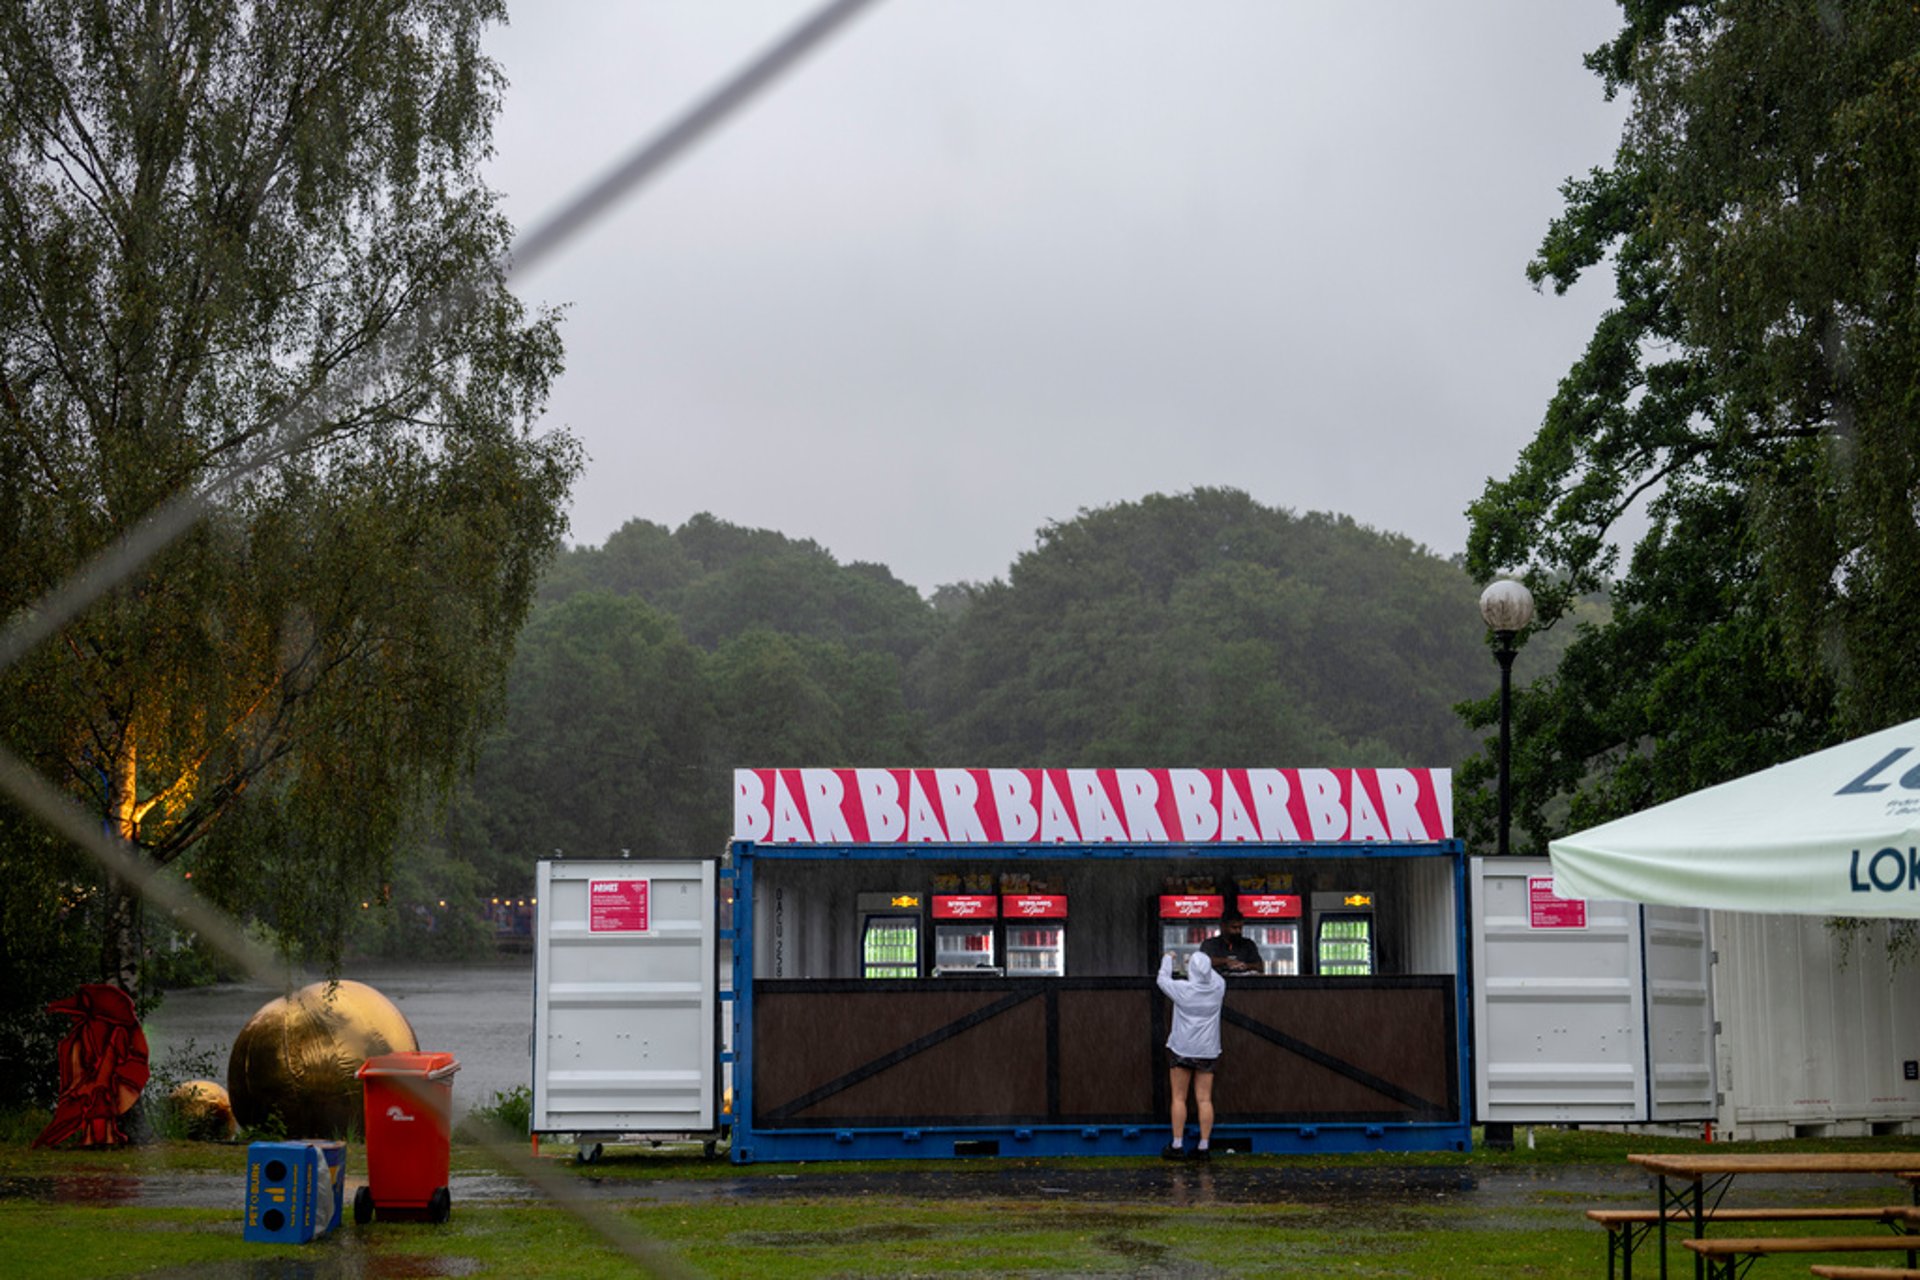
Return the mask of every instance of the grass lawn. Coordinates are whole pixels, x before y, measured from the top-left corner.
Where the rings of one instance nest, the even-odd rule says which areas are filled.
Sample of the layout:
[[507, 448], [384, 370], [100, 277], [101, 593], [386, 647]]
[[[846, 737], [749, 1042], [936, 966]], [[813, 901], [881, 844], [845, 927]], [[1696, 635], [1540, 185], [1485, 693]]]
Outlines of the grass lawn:
[[[1548, 1191], [1494, 1209], [1458, 1201], [1334, 1205], [1235, 1203], [1194, 1192], [1143, 1198], [978, 1199], [859, 1194], [725, 1197], [684, 1203], [622, 1199], [609, 1188], [672, 1179], [781, 1177], [803, 1171], [793, 1165], [737, 1166], [698, 1158], [698, 1148], [616, 1147], [596, 1166], [581, 1167], [564, 1158], [542, 1161], [556, 1171], [600, 1181], [591, 1205], [612, 1227], [652, 1243], [644, 1268], [609, 1248], [592, 1223], [546, 1201], [456, 1203], [453, 1221], [441, 1227], [391, 1222], [352, 1227], [311, 1246], [259, 1246], [241, 1240], [238, 1199], [243, 1147], [172, 1142], [118, 1152], [27, 1151], [23, 1142], [0, 1143], [0, 1272], [10, 1277], [162, 1275], [204, 1280], [249, 1276], [298, 1258], [316, 1275], [624, 1276], [645, 1273], [722, 1277], [1149, 1274], [1458, 1278], [1596, 1275], [1604, 1272], [1604, 1238], [1579, 1213], [1590, 1200]], [[1542, 1129], [1535, 1149], [1516, 1152], [1307, 1158], [1241, 1157], [1216, 1162], [1209, 1175], [1220, 1186], [1240, 1169], [1276, 1165], [1330, 1168], [1437, 1165], [1492, 1171], [1538, 1165], [1618, 1166], [1627, 1150], [1698, 1146], [1692, 1141]], [[83, 1172], [110, 1178], [157, 1174], [232, 1174], [235, 1207], [179, 1209], [61, 1199], [22, 1189]], [[1911, 1149], [1911, 1138], [1788, 1143], [1798, 1150]], [[805, 1166], [804, 1173], [948, 1167], [950, 1161]], [[487, 1170], [491, 1158], [477, 1147], [456, 1144], [456, 1169]], [[1809, 1257], [1763, 1262], [1760, 1273], [1806, 1276]], [[1072, 1169], [1158, 1161], [1059, 1161]], [[1904, 1191], [1890, 1182], [1875, 1199], [1896, 1203]]]
[[[912, 1201], [824, 1197], [738, 1204], [621, 1207], [615, 1212], [661, 1248], [664, 1272], [719, 1277], [798, 1277], [860, 1275], [1063, 1275], [1178, 1271], [1191, 1274], [1442, 1277], [1561, 1276], [1591, 1269], [1600, 1256], [1598, 1238], [1565, 1209], [1533, 1209], [1499, 1222], [1463, 1221], [1461, 1214], [1422, 1209], [1377, 1218], [1364, 1229], [1326, 1209]], [[261, 1246], [242, 1241], [237, 1213], [206, 1209], [104, 1208], [0, 1201], [0, 1248], [9, 1277], [188, 1275], [209, 1280], [275, 1259], [335, 1260], [350, 1272], [490, 1276], [630, 1276], [641, 1268], [605, 1246], [571, 1214], [545, 1206], [488, 1204], [459, 1208], [446, 1226], [374, 1223], [307, 1246]], [[438, 1268], [407, 1267], [415, 1259], [440, 1259]]]

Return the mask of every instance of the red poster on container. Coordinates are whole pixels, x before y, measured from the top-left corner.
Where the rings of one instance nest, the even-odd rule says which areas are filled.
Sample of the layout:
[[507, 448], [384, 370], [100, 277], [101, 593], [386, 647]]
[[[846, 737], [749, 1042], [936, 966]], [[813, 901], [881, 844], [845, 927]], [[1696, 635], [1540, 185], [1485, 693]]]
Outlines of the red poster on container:
[[1163, 920], [1198, 919], [1217, 919], [1222, 916], [1224, 908], [1224, 898], [1219, 895], [1185, 894], [1174, 895], [1160, 895], [1160, 915]]
[[1238, 898], [1238, 906], [1243, 916], [1248, 919], [1298, 919], [1301, 914], [1300, 896], [1287, 894], [1241, 894]]
[[1587, 927], [1587, 905], [1585, 899], [1566, 899], [1555, 896], [1552, 877], [1528, 877], [1529, 903], [1529, 923], [1532, 928], [1583, 929]]
[[619, 879], [589, 881], [589, 932], [649, 932], [649, 881], [645, 879]]
[[932, 899], [932, 915], [934, 919], [994, 919], [998, 914], [996, 900], [992, 895], [934, 895]]
[[1065, 918], [1067, 914], [1067, 898], [1063, 895], [1033, 894], [1003, 895], [1002, 904], [1004, 913], [1008, 919], [1035, 918]]

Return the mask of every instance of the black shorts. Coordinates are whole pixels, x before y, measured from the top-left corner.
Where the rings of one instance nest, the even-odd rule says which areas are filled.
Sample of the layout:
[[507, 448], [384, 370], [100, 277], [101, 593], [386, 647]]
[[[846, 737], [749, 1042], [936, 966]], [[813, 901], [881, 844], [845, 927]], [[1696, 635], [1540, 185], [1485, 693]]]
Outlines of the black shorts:
[[1182, 1068], [1201, 1073], [1213, 1073], [1216, 1069], [1219, 1058], [1193, 1058], [1169, 1052], [1169, 1066]]

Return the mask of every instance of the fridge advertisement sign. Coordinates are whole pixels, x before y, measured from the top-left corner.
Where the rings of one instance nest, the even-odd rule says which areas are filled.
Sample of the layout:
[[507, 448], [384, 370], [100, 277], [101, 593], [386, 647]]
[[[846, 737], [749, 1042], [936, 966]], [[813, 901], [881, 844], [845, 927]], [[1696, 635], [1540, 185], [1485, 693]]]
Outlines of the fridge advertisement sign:
[[769, 844], [870, 845], [919, 844], [1277, 843], [1426, 842], [1452, 838], [1451, 772], [1445, 769], [1152, 769], [785, 768], [735, 770], [733, 840]]
[[645, 879], [589, 880], [589, 932], [647, 932], [649, 928], [649, 881]]
[[1189, 919], [1216, 919], [1222, 916], [1224, 908], [1224, 898], [1218, 895], [1160, 895], [1160, 917], [1166, 920]]
[[1067, 914], [1067, 899], [1064, 895], [1048, 894], [1003, 895], [1003, 910], [1008, 919], [1033, 918], [1064, 918]]
[[1301, 914], [1301, 903], [1298, 895], [1280, 894], [1241, 894], [1238, 898], [1238, 906], [1243, 916], [1248, 920], [1263, 919], [1298, 919]]
[[1585, 929], [1587, 925], [1587, 905], [1584, 899], [1559, 898], [1553, 892], [1554, 881], [1552, 876], [1528, 877], [1529, 923], [1532, 929]]
[[932, 915], [935, 920], [965, 919], [992, 919], [997, 917], [997, 902], [991, 894], [976, 895], [935, 895], [932, 899]]

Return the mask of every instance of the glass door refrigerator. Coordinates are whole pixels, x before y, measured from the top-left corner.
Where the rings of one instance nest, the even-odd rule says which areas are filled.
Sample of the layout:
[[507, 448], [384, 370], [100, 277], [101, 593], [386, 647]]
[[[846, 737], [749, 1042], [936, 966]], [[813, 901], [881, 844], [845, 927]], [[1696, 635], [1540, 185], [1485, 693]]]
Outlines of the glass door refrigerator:
[[1174, 955], [1176, 972], [1184, 975], [1187, 957], [1206, 940], [1219, 932], [1219, 922], [1224, 910], [1224, 896], [1216, 893], [1178, 892], [1160, 894], [1158, 909], [1158, 947], [1154, 954], [1156, 963], [1160, 956], [1170, 952]]
[[909, 979], [919, 977], [921, 972], [922, 900], [920, 894], [898, 893], [862, 893], [857, 895], [856, 905], [861, 923], [861, 976], [865, 979]]
[[1006, 972], [1009, 977], [1065, 977], [1065, 942], [1067, 899], [1062, 893], [1002, 893], [1001, 902], [1006, 942]]
[[1312, 895], [1313, 965], [1315, 974], [1331, 976], [1370, 975], [1377, 970], [1377, 952], [1374, 925], [1374, 899], [1372, 893], [1348, 892], [1317, 892]]
[[997, 898], [991, 894], [936, 894], [931, 899], [933, 926], [933, 971], [936, 976], [972, 975], [981, 976], [999, 975], [1003, 972], [996, 943], [996, 922], [999, 915]]
[[1261, 954], [1263, 975], [1296, 975], [1300, 973], [1299, 931], [1302, 902], [1297, 894], [1241, 893], [1237, 896], [1237, 905], [1244, 919], [1243, 933], [1256, 944]]

